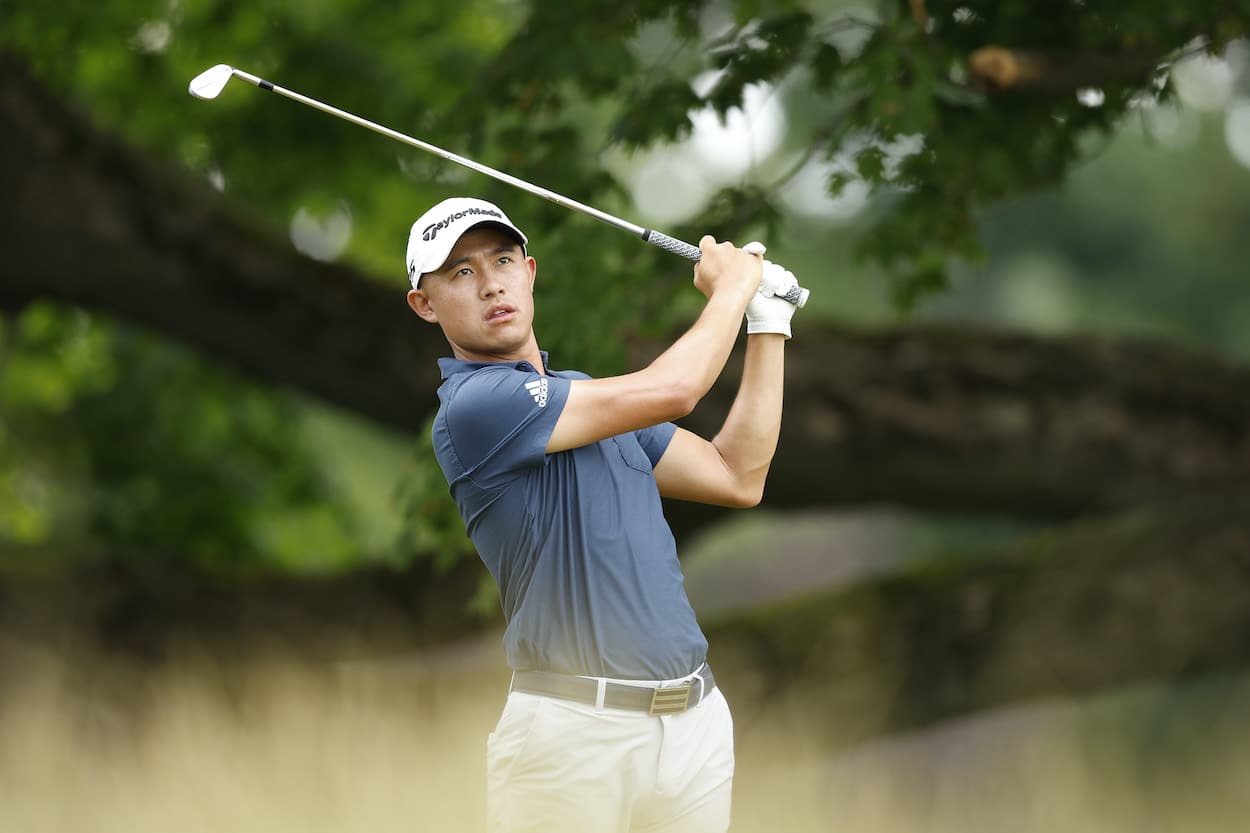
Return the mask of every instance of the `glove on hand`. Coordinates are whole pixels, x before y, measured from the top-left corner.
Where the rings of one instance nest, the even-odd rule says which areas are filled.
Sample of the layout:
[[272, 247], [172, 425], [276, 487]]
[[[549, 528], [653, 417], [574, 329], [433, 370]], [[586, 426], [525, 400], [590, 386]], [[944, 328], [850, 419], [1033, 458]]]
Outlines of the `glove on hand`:
[[784, 335], [788, 340], [791, 336], [790, 321], [796, 309], [795, 305], [780, 296], [798, 284], [793, 274], [779, 265], [766, 260], [763, 264], [763, 273], [760, 288], [748, 304], [746, 312], [748, 334], [765, 333], [775, 333]]

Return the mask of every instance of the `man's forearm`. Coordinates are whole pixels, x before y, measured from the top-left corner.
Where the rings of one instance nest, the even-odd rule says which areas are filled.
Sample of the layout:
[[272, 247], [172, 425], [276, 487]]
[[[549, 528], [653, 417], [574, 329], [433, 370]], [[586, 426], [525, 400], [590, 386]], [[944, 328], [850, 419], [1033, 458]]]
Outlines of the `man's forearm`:
[[702, 260], [695, 266], [695, 286], [709, 298], [699, 318], [671, 347], [640, 371], [606, 379], [577, 381], [570, 385], [567, 401], [547, 442], [547, 453], [578, 447], [614, 435], [681, 418], [689, 414], [718, 378], [736, 341], [747, 306], [757, 294], [763, 264], [757, 256], [705, 237], [701, 242]]
[[741, 321], [749, 296], [740, 298], [726, 292], [715, 295], [709, 300], [698, 320], [676, 341], [643, 371], [685, 391], [688, 411], [708, 392], [722, 371], [741, 329]]
[[784, 336], [775, 334], [761, 334], [748, 337], [742, 380], [726, 421], [712, 442], [744, 492], [758, 497], [762, 492], [779, 436], [784, 385]]

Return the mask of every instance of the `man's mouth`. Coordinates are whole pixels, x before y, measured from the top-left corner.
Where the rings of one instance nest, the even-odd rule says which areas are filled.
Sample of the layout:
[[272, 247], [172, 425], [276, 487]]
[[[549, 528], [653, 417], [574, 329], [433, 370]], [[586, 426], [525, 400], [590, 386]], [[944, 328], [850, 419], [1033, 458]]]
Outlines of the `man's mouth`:
[[515, 313], [515, 309], [510, 306], [504, 305], [491, 307], [486, 316], [486, 321], [491, 322], [501, 320], [511, 317]]

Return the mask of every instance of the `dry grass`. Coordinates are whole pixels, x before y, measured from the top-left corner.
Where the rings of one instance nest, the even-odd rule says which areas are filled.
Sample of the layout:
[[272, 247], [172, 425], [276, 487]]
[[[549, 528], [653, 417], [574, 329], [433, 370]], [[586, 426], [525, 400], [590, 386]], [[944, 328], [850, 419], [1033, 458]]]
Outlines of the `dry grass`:
[[267, 660], [240, 671], [192, 660], [152, 675], [139, 686], [51, 661], [11, 692], [0, 717], [0, 829], [6, 833], [94, 832], [105, 833], [193, 833], [302, 831], [477, 831], [483, 827], [482, 795], [484, 740], [503, 698], [498, 689], [482, 696], [467, 693], [467, 679], [450, 672], [431, 682], [403, 663], [382, 668], [356, 665], [316, 669]]
[[[16, 658], [9, 652], [0, 715], [0, 831], [16, 833], [216, 833], [352, 831], [481, 831], [484, 741], [503, 699], [496, 657], [461, 664], [432, 656], [401, 662], [312, 667], [268, 659], [232, 669], [190, 658], [137, 679], [127, 670], [33, 652]], [[797, 714], [737, 727], [739, 748], [735, 831], [838, 831], [844, 833], [1043, 831], [1050, 833], [1243, 830], [1250, 810], [1250, 725], [1242, 715], [1250, 681], [1215, 681], [1180, 698], [1164, 689], [1146, 688], [1085, 704], [1053, 703], [1007, 711], [861, 747], [836, 757], [815, 746]]]

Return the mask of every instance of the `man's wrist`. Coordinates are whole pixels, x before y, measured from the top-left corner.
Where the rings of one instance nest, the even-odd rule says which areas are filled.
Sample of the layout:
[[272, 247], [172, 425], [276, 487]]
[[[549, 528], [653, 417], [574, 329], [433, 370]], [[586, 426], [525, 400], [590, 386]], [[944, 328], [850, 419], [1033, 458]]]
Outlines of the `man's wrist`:
[[731, 284], [722, 284], [715, 289], [708, 300], [709, 304], [714, 300], [728, 305], [732, 305], [739, 310], [739, 315], [743, 314], [747, 306], [755, 294], [755, 290]]
[[748, 337], [773, 335], [781, 337], [784, 340], [789, 340], [792, 336], [789, 322], [781, 321], [765, 321], [763, 322], [748, 322], [747, 333]]

